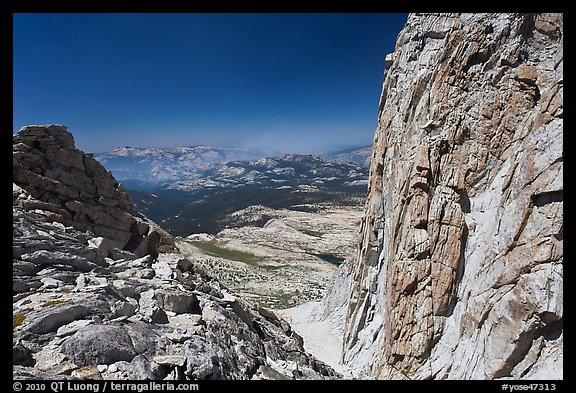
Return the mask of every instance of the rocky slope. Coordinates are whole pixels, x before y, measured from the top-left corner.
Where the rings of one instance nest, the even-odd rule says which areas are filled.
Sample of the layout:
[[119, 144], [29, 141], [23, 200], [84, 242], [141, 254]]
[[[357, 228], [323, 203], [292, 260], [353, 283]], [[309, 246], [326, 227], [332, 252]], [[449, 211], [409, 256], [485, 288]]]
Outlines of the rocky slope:
[[72, 135], [62, 125], [23, 127], [13, 139], [13, 378], [170, 379], [317, 379], [338, 377], [333, 370], [304, 351], [301, 339], [286, 322], [269, 311], [239, 299], [202, 268], [178, 253], [173, 238], [137, 212], [120, 184], [96, 161], [75, 148]]
[[372, 154], [369, 187], [357, 255], [343, 270], [329, 295], [331, 304], [324, 308], [337, 322], [343, 316], [332, 310], [346, 310], [343, 360], [358, 375], [377, 378], [424, 379], [563, 378], [563, 16], [559, 14], [412, 14], [398, 37], [395, 52], [388, 57]]
[[129, 196], [124, 189], [103, 166], [90, 155], [85, 155], [75, 148], [73, 136], [61, 126], [31, 126], [23, 128], [13, 139], [13, 182], [29, 192], [33, 200], [22, 201], [21, 206], [27, 210], [43, 210], [49, 222], [58, 222], [81, 231], [91, 230], [97, 238], [93, 240], [100, 248], [111, 250], [115, 248], [133, 253], [138, 257], [152, 253], [174, 251], [174, 240], [165, 232], [135, 210]]

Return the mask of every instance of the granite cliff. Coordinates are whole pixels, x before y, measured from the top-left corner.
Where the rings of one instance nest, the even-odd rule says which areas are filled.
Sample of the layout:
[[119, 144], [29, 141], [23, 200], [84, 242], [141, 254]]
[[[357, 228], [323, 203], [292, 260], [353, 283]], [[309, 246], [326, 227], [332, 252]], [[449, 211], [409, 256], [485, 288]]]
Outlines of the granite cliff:
[[[399, 379], [563, 379], [563, 16], [559, 14], [411, 14], [397, 41], [395, 52], [386, 57], [386, 69], [371, 157], [369, 187], [356, 255], [341, 266], [322, 303], [308, 309], [331, 324], [337, 337], [342, 337], [342, 361], [345, 371], [358, 378]], [[14, 135], [13, 235], [14, 376], [22, 378], [241, 378], [334, 378], [336, 372], [304, 351], [302, 340], [286, 322], [269, 311], [239, 299], [201, 267], [180, 255], [171, 237], [135, 210], [121, 185], [95, 161], [74, 148], [73, 137], [61, 126], [30, 126]]]
[[339, 377], [333, 370], [304, 351], [301, 339], [287, 323], [268, 310], [244, 301], [226, 288], [206, 270], [181, 255], [172, 237], [134, 209], [130, 198], [121, 185], [93, 158], [76, 149], [73, 137], [62, 125], [24, 127], [13, 138], [13, 378], [53, 379], [81, 378], [98, 379], [321, 379]]
[[326, 299], [323, 312], [343, 331], [343, 362], [360, 378], [428, 379], [563, 378], [563, 16], [559, 14], [412, 14], [398, 37], [395, 51], [387, 57], [377, 125], [372, 149], [369, 188], [356, 257], [344, 265]]

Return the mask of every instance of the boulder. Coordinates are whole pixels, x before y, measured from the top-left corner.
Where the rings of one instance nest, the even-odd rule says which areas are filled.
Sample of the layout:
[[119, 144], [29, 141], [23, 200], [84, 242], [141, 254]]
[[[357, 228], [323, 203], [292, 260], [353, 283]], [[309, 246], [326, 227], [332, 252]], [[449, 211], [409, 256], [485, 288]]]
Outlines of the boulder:
[[24, 329], [32, 333], [43, 334], [57, 331], [61, 326], [66, 325], [76, 320], [81, 319], [89, 315], [91, 312], [86, 306], [79, 304], [59, 304], [49, 307], [35, 314], [31, 314], [27, 319], [30, 321]]
[[20, 344], [13, 345], [13, 365], [29, 366], [33, 366], [35, 364], [35, 360], [33, 359], [32, 352], [27, 348]]
[[72, 336], [67, 339], [62, 345], [62, 352], [66, 355], [76, 364], [80, 366], [86, 366], [102, 364], [111, 364], [120, 361], [131, 361], [137, 354], [130, 337], [124, 328], [118, 326], [95, 324], [91, 324], [80, 329]]
[[201, 314], [201, 309], [197, 297], [191, 293], [185, 293], [177, 291], [159, 290], [155, 294], [155, 298], [160, 308], [161, 308], [165, 311], [170, 311], [179, 314], [187, 313], [192, 314]]

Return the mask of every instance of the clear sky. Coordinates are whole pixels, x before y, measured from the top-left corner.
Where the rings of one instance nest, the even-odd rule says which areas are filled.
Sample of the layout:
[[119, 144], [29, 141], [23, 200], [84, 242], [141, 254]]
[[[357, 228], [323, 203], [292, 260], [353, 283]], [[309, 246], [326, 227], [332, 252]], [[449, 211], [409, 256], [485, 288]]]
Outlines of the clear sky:
[[260, 14], [241, 13], [235, 14], [88, 14], [14, 14], [14, 44], [13, 59], [14, 75], [13, 112], [14, 132], [28, 124], [65, 124], [74, 135], [79, 148], [87, 152], [104, 152], [119, 146], [157, 146], [168, 147], [199, 144], [271, 147], [283, 152], [319, 152], [355, 145], [371, 144], [376, 124], [378, 102], [383, 79], [385, 55], [394, 50], [396, 37], [406, 20], [407, 14], [370, 13]]

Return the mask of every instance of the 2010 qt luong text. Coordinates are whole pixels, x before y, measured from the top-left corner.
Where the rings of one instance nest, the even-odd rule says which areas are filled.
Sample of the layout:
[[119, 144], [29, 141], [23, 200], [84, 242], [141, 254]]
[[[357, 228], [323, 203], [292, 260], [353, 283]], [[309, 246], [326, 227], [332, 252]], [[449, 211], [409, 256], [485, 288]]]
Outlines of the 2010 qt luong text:
[[199, 385], [195, 383], [176, 383], [151, 381], [143, 382], [115, 382], [111, 381], [93, 382], [67, 381], [56, 381], [49, 383], [50, 390], [56, 393], [67, 391], [103, 393], [107, 391], [116, 392], [120, 391], [129, 392], [136, 392], [140, 393], [150, 391], [199, 391]]

